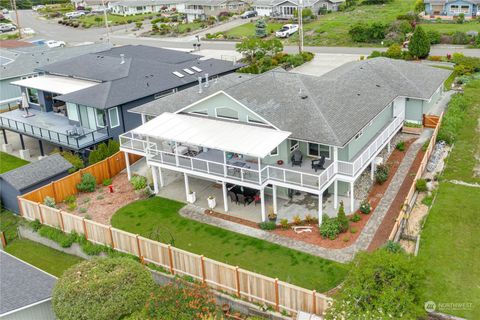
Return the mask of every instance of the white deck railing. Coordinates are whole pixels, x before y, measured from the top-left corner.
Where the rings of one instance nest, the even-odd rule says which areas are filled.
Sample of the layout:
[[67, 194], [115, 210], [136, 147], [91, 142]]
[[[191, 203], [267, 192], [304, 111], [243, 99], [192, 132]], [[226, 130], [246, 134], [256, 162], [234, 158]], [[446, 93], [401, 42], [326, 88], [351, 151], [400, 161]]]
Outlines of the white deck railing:
[[337, 161], [338, 165], [338, 173], [350, 176], [356, 176], [363, 167], [367, 164], [371, 162], [373, 157], [377, 154], [398, 130], [402, 125], [406, 115], [402, 113], [396, 117], [381, 133], [363, 152], [360, 156], [359, 156], [352, 162]]

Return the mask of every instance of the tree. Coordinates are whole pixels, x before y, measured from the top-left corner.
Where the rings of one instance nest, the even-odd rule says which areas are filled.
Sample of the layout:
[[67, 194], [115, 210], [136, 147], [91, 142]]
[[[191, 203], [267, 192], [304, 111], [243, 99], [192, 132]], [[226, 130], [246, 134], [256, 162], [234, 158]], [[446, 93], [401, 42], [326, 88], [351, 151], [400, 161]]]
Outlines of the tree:
[[403, 55], [400, 45], [396, 44], [392, 44], [387, 50], [386, 52], [386, 56], [389, 58], [396, 59], [401, 59]]
[[349, 224], [348, 218], [346, 216], [345, 212], [344, 205], [343, 201], [340, 201], [340, 204], [337, 216], [338, 226], [339, 224], [339, 230], [340, 232], [344, 232], [348, 230]]
[[425, 9], [425, 5], [423, 0], [416, 0], [415, 5], [414, 11], [417, 13], [423, 12]]
[[268, 55], [273, 56], [283, 51], [283, 45], [282, 43], [279, 39], [276, 38], [268, 40], [264, 41], [261, 41], [260, 46], [263, 55]]
[[236, 51], [243, 54], [248, 62], [253, 62], [260, 48], [261, 40], [251, 37], [243, 40], [241, 42], [236, 44]]
[[338, 294], [334, 298], [333, 306], [328, 309], [326, 319], [342, 319], [346, 320], [353, 319], [416, 319], [424, 315], [421, 294], [424, 282], [424, 274], [423, 270], [414, 257], [409, 256], [403, 253], [393, 253], [385, 249], [380, 249], [372, 253], [362, 252], [358, 253], [353, 262], [351, 270]]
[[53, 291], [52, 301], [53, 309], [57, 319], [80, 320], [88, 319], [103, 320], [114, 320], [123, 318], [141, 309], [150, 294], [155, 289], [155, 284], [149, 271], [139, 263], [129, 258], [99, 258], [80, 263], [65, 271], [61, 278], [57, 282]]
[[345, 4], [346, 8], [348, 8], [353, 7], [357, 5], [358, 0], [346, 0]]
[[417, 26], [410, 40], [408, 47], [409, 51], [412, 55], [413, 56], [420, 59], [425, 58], [429, 55], [430, 49], [430, 40], [424, 31], [420, 26]]
[[267, 34], [266, 30], [267, 26], [264, 20], [265, 19], [258, 19], [255, 25], [255, 33], [256, 37], [261, 38], [266, 37]]

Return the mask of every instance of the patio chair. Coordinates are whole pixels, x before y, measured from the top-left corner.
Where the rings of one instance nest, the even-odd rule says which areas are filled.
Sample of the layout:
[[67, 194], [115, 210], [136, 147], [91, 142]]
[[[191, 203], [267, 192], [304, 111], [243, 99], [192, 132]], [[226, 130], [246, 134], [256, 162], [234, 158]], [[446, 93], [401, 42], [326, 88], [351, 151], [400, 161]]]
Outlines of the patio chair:
[[325, 156], [322, 155], [320, 158], [321, 159], [316, 159], [311, 161], [311, 166], [315, 171], [316, 173], [318, 169], [323, 170], [326, 168], [324, 168], [325, 160]]
[[238, 200], [237, 204], [243, 204], [245, 206], [247, 205], [247, 201], [246, 197], [242, 194], [237, 194], [237, 200]]
[[301, 167], [303, 159], [303, 155], [300, 150], [299, 151], [298, 149], [293, 152], [291, 157], [292, 167], [296, 165], [300, 166]]
[[237, 196], [233, 191], [229, 191], [228, 193], [232, 203], [236, 203], [236, 204], [238, 203]]

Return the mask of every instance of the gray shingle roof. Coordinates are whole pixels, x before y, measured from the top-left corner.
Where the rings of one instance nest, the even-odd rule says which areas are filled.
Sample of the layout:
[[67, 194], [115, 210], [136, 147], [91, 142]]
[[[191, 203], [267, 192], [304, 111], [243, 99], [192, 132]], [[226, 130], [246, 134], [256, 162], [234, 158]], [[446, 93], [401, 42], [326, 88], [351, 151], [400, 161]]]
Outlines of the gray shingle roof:
[[[280, 129], [292, 132], [292, 137], [338, 146], [344, 146], [366, 125], [397, 97], [402, 96], [428, 100], [452, 72], [427, 66], [421, 64], [383, 58], [376, 58], [363, 61], [348, 63], [320, 77], [306, 75], [276, 70], [256, 76], [237, 79], [233, 82], [211, 87], [206, 94], [221, 90], [233, 97]], [[197, 88], [192, 88], [130, 110], [155, 116], [165, 112], [175, 112], [200, 99]], [[232, 75], [218, 79], [219, 83], [236, 78]]]
[[[99, 81], [101, 84], [64, 95], [56, 97], [56, 99], [98, 108], [107, 108], [126, 103], [158, 93], [176, 88], [196, 82], [199, 76], [204, 76], [206, 72], [211, 76], [224, 74], [238, 69], [242, 64], [234, 64], [228, 61], [213, 59], [204, 59], [200, 56], [184, 52], [153, 47], [128, 45], [114, 48], [107, 51], [94, 54], [89, 54], [46, 66], [40, 69], [48, 73], [71, 76]], [[190, 67], [195, 66], [202, 70], [191, 75], [182, 70]], [[174, 75], [174, 71], [181, 72], [185, 76], [181, 78]], [[124, 64], [122, 60], [120, 54], [124, 54]]]
[[30, 74], [34, 73], [35, 70], [49, 64], [89, 53], [103, 51], [111, 47], [110, 44], [99, 43], [99, 44], [84, 45], [80, 46], [61, 48], [49, 48], [46, 46], [39, 46], [25, 47], [10, 49], [4, 49], [0, 48], [0, 56], [4, 56], [15, 61], [5, 65], [0, 66], [0, 79], [8, 79]]
[[4, 180], [18, 190], [22, 190], [43, 181], [62, 173], [73, 167], [71, 163], [66, 160], [59, 154], [54, 154], [40, 160], [4, 173], [0, 175], [0, 179]]
[[56, 282], [56, 278], [0, 250], [0, 316], [26, 306], [51, 298], [53, 288]]

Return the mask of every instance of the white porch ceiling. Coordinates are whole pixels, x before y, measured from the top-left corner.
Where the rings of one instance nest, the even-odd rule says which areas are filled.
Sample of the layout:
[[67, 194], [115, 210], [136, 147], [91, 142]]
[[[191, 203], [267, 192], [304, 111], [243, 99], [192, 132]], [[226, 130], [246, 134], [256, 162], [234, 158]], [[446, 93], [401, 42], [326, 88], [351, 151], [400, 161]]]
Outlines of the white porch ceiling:
[[99, 84], [98, 82], [89, 81], [66, 77], [50, 75], [45, 75], [43, 76], [33, 77], [20, 80], [12, 82], [11, 84], [23, 87], [32, 88], [44, 91], [60, 94], [65, 94], [77, 91]]

